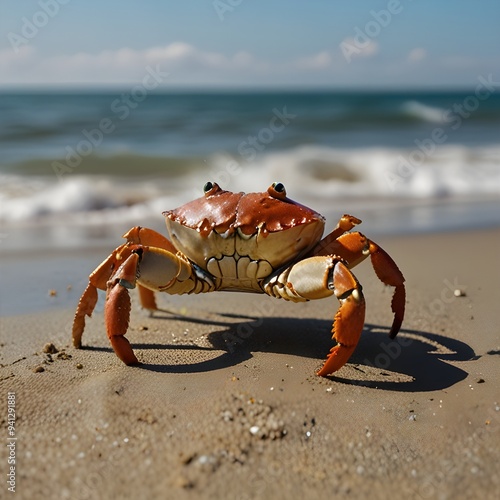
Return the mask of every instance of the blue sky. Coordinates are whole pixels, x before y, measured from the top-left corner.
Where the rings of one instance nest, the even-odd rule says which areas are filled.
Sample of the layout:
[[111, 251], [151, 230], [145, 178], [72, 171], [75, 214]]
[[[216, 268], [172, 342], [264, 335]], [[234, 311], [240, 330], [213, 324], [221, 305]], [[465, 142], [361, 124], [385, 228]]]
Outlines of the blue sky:
[[354, 1], [310, 0], [174, 0], [2, 0], [0, 4], [0, 87], [91, 86], [122, 86], [140, 82], [149, 68], [156, 68], [161, 74], [161, 86], [181, 88], [301, 87], [344, 88], [466, 88], [476, 85], [478, 76], [492, 73], [500, 78], [500, 2], [496, 0], [473, 2], [469, 0], [364, 0]]

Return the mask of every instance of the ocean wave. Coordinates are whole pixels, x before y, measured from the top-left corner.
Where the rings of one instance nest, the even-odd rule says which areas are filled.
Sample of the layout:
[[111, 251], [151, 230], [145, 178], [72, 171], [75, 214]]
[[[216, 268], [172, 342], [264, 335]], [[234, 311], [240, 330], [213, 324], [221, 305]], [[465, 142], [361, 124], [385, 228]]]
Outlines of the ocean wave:
[[441, 108], [428, 105], [422, 103], [417, 101], [412, 100], [402, 103], [401, 110], [403, 114], [426, 122], [437, 123], [445, 123], [445, 116], [446, 110]]
[[124, 170], [117, 167], [122, 159], [115, 157], [107, 159], [113, 169], [103, 170], [89, 164], [86, 171], [77, 169], [59, 179], [55, 174], [42, 176], [13, 173], [3, 174], [0, 179], [0, 221], [5, 225], [24, 223], [56, 223], [63, 221], [79, 224], [97, 224], [105, 222], [124, 221], [156, 216], [166, 209], [173, 208], [202, 195], [203, 184], [208, 180], [218, 182], [223, 188], [235, 191], [264, 191], [272, 182], [279, 181], [284, 183], [291, 198], [322, 211], [368, 200], [394, 201], [400, 204], [409, 203], [413, 200], [423, 200], [500, 197], [500, 147], [467, 148], [462, 146], [446, 145], [436, 148], [432, 155], [424, 156], [418, 149], [410, 150], [391, 148], [340, 149], [315, 146], [304, 146], [286, 151], [268, 153], [249, 163], [240, 157], [223, 154], [212, 155], [203, 161], [192, 158], [179, 165], [172, 157], [163, 159], [169, 168], [160, 168], [162, 159], [135, 156], [128, 159]]
[[[138, 154], [181, 156], [210, 154], [219, 148], [234, 151], [246, 137], [257, 134], [270, 123], [276, 111], [294, 116], [267, 147], [276, 150], [301, 142], [329, 145], [341, 143], [346, 146], [381, 144], [397, 147], [414, 138], [426, 124], [430, 130], [435, 124], [445, 123], [445, 117], [451, 122], [457, 106], [462, 106], [470, 96], [467, 92], [377, 92], [371, 93], [323, 92], [259, 93], [151, 94], [124, 120], [110, 108], [116, 97], [111, 93], [33, 95], [29, 94], [0, 94], [0, 145], [2, 160], [19, 163], [37, 155], [53, 159], [65, 155], [68, 147], [75, 149], [95, 134], [103, 119], [108, 119], [111, 124], [103, 139], [97, 140], [96, 153], [114, 155], [123, 145]], [[500, 119], [500, 95], [493, 94], [486, 100], [481, 100], [467, 116], [459, 140], [481, 144], [497, 142]]]

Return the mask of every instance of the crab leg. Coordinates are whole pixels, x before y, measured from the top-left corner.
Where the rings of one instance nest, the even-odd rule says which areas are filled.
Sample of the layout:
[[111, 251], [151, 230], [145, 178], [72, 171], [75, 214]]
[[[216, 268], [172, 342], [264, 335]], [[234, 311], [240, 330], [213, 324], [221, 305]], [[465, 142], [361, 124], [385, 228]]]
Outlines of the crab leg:
[[332, 332], [337, 344], [331, 351], [324, 365], [317, 375], [325, 376], [341, 368], [348, 360], [354, 351], [359, 341], [363, 328], [365, 313], [365, 303], [361, 286], [347, 266], [340, 258], [329, 256], [318, 256], [305, 259], [274, 275], [264, 282], [264, 291], [272, 296], [296, 302], [317, 299], [335, 295], [340, 303], [340, 307], [335, 316]]
[[81, 340], [85, 326], [85, 316], [91, 316], [98, 299], [97, 289], [93, 284], [89, 282], [79, 301], [75, 315], [72, 328], [72, 334], [73, 344], [75, 348], [81, 348]]
[[[138, 248], [137, 245], [145, 245], [157, 247], [167, 250], [175, 254], [176, 250], [172, 243], [161, 234], [151, 229], [135, 226], [122, 236], [128, 240], [127, 242], [115, 249], [89, 276], [89, 282], [78, 304], [73, 323], [72, 332], [73, 344], [76, 348], [80, 348], [82, 343], [81, 341], [85, 325], [85, 316], [91, 316], [98, 300], [97, 289], [108, 290], [108, 282], [121, 263], [131, 254], [134, 248]], [[157, 308], [153, 291], [140, 285], [138, 287], [140, 300], [142, 307], [149, 310], [156, 310]]]
[[393, 323], [389, 334], [390, 338], [394, 338], [400, 330], [404, 318], [406, 299], [406, 293], [404, 283], [405, 279], [403, 275], [392, 258], [380, 247], [375, 243], [370, 241], [369, 249], [372, 265], [377, 276], [384, 284], [395, 287], [391, 304], [391, 308], [394, 315]]
[[394, 318], [390, 333], [390, 338], [394, 338], [399, 331], [404, 317], [405, 307], [405, 299], [406, 295], [404, 283], [405, 280], [403, 275], [394, 261], [382, 248], [359, 232], [354, 232], [341, 235], [335, 241], [330, 241], [328, 245], [320, 246], [321, 242], [315, 250], [315, 255], [324, 255], [331, 254], [340, 256], [348, 262], [348, 265], [351, 269], [370, 256], [373, 268], [378, 278], [385, 284], [395, 287], [391, 304], [392, 311], [394, 314]]
[[126, 238], [129, 243], [165, 249], [175, 254], [177, 250], [171, 242], [163, 235], [151, 229], [139, 226], [135, 226], [122, 236]]
[[77, 348], [81, 348], [81, 341], [85, 325], [85, 316], [90, 317], [96, 305], [98, 298], [97, 289], [106, 290], [107, 286], [107, 282], [110, 278], [114, 270], [118, 267], [118, 263], [121, 257], [121, 253], [126, 247], [126, 243], [114, 250], [112, 254], [95, 269], [89, 276], [89, 282], [79, 301], [74, 318], [72, 330], [73, 345]]
[[140, 302], [143, 309], [146, 309], [150, 311], [150, 313], [158, 309], [156, 302], [155, 295], [154, 291], [144, 287], [138, 283], [137, 289], [138, 288]]
[[362, 222], [361, 220], [353, 216], [346, 214], [344, 214], [339, 221], [335, 229], [321, 240], [312, 250], [311, 255], [327, 255], [333, 253], [328, 250], [331, 244], [335, 244], [336, 241], [340, 236], [349, 231], [354, 227]]

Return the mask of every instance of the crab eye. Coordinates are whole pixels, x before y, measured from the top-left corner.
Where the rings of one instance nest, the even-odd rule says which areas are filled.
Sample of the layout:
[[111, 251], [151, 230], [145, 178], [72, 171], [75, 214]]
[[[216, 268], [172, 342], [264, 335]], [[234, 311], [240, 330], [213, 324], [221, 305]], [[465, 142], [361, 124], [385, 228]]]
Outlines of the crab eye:
[[216, 192], [220, 190], [220, 188], [218, 184], [214, 182], [210, 182], [209, 180], [204, 186], [203, 190], [206, 196], [207, 195], [213, 194]]
[[273, 186], [274, 190], [279, 193], [286, 193], [286, 190], [283, 184], [278, 182], [279, 183], [274, 182], [272, 186]]
[[286, 190], [283, 184], [278, 182], [275, 182], [268, 188], [268, 192], [272, 197], [283, 200], [286, 198]]

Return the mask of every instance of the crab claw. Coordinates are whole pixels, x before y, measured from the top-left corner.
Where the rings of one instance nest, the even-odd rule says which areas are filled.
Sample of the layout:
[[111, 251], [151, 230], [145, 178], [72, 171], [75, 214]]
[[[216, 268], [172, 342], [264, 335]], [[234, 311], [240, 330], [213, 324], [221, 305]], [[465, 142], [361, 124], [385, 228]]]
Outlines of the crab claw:
[[108, 292], [105, 309], [105, 321], [107, 333], [111, 344], [117, 356], [127, 365], [138, 364], [138, 361], [129, 342], [124, 335], [126, 334], [129, 323], [131, 304], [130, 297], [128, 289], [116, 282]]
[[335, 293], [341, 304], [341, 305], [335, 316], [334, 323], [332, 331], [333, 335], [333, 339], [337, 341], [337, 345], [331, 349], [326, 361], [323, 366], [316, 374], [320, 376], [326, 376], [340, 369], [349, 359], [353, 353], [359, 341], [363, 329], [365, 314], [365, 301], [362, 293], [362, 289], [355, 277], [342, 262], [338, 262], [335, 266], [333, 277], [333, 282]]
[[97, 289], [106, 290], [108, 280], [117, 266], [120, 252], [125, 249], [125, 244], [119, 247], [92, 272], [89, 277], [89, 282], [79, 301], [73, 322], [72, 331], [73, 344], [76, 349], [81, 348], [82, 344], [82, 338], [85, 327], [85, 316], [91, 317], [98, 300], [98, 294]]
[[319, 243], [314, 251], [315, 255], [323, 255], [328, 254], [341, 256], [352, 269], [370, 255], [372, 266], [378, 278], [386, 285], [395, 287], [391, 305], [394, 317], [390, 332], [390, 338], [394, 338], [400, 330], [404, 317], [406, 296], [404, 283], [405, 278], [392, 258], [377, 244], [358, 232], [342, 234], [336, 239], [330, 235], [336, 236], [338, 231], [351, 226], [355, 223], [348, 216], [344, 216], [339, 223], [338, 228]]
[[111, 344], [117, 356], [127, 365], [135, 364], [139, 363], [128, 340], [124, 336], [127, 332], [129, 324], [131, 304], [128, 288], [134, 288], [136, 279], [139, 256], [137, 253], [132, 253], [119, 268], [116, 273], [107, 285], [107, 293], [105, 309], [105, 321], [107, 333]]

